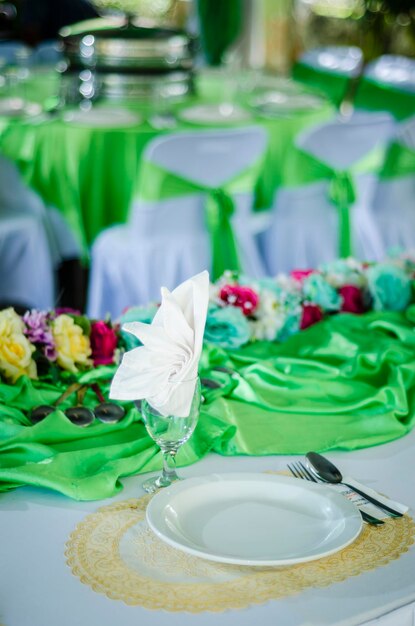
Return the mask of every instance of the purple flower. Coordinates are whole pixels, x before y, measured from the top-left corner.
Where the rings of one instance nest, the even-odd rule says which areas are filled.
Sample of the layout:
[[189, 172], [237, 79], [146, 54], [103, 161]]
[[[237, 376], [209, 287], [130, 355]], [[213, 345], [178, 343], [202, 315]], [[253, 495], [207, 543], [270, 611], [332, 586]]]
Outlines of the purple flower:
[[54, 316], [52, 313], [32, 309], [24, 314], [23, 319], [26, 327], [25, 334], [31, 343], [40, 349], [49, 361], [55, 361], [57, 357], [54, 339], [50, 327], [50, 323]]

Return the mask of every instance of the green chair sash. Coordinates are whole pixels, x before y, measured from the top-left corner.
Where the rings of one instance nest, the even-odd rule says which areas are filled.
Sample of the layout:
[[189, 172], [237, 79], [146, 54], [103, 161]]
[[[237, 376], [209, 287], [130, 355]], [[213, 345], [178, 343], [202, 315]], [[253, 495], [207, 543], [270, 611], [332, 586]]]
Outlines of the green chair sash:
[[398, 120], [406, 119], [415, 114], [415, 93], [400, 90], [396, 87], [379, 83], [371, 79], [364, 77], [359, 84], [355, 99], [355, 106], [362, 109], [374, 111], [388, 111]]
[[155, 202], [192, 194], [203, 193], [207, 195], [205, 206], [206, 222], [211, 243], [212, 259], [212, 275], [214, 280], [220, 277], [225, 270], [241, 270], [237, 247], [231, 222], [235, 209], [232, 194], [236, 193], [253, 192], [260, 171], [261, 161], [256, 162], [221, 186], [213, 187], [196, 182], [173, 173], [150, 161], [145, 160], [142, 165], [138, 185], [138, 199], [147, 202]]
[[220, 64], [226, 51], [234, 42], [240, 34], [243, 22], [243, 4], [241, 0], [211, 0], [198, 0], [196, 2], [203, 49], [208, 63], [214, 66]]
[[415, 150], [396, 141], [389, 146], [385, 159], [384, 165], [380, 173], [380, 180], [386, 180], [409, 175], [415, 175]]
[[287, 187], [301, 187], [315, 182], [328, 181], [328, 197], [337, 210], [339, 219], [339, 237], [338, 244], [339, 254], [343, 259], [353, 255], [353, 246], [352, 242], [350, 210], [357, 198], [357, 193], [354, 180], [355, 175], [367, 173], [378, 173], [384, 161], [385, 150], [384, 146], [377, 146], [347, 170], [341, 170], [333, 168], [299, 147], [292, 151], [286, 177]]
[[321, 92], [327, 97], [338, 107], [341, 103], [347, 92], [349, 86], [350, 78], [342, 74], [335, 72], [328, 72], [301, 62], [297, 62], [293, 67], [292, 72], [293, 79]]

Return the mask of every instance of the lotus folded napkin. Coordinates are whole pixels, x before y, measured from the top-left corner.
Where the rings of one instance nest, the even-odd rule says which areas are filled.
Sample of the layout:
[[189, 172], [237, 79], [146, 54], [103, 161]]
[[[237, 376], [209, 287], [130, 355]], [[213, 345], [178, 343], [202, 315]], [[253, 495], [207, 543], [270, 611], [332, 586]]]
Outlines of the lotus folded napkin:
[[161, 304], [151, 324], [134, 322], [123, 325], [123, 329], [138, 338], [143, 345], [126, 352], [111, 384], [110, 398], [130, 401], [146, 399], [152, 407], [165, 416], [185, 417], [189, 414], [198, 374], [198, 365], [202, 350], [209, 297], [209, 273], [205, 271], [184, 282], [171, 292], [163, 286], [161, 290]]

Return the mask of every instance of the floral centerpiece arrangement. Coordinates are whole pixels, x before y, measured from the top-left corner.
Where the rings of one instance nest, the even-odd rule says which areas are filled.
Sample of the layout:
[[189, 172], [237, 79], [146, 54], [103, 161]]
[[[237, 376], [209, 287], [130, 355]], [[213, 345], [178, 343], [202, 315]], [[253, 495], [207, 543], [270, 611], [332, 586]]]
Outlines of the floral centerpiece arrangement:
[[[228, 271], [215, 283], [211, 285], [210, 302], [204, 340], [233, 351], [252, 341], [282, 341], [330, 315], [342, 312], [360, 314], [371, 310], [380, 311], [384, 310], [403, 311], [413, 302], [413, 283], [415, 275], [415, 255], [401, 254], [382, 263], [366, 264], [352, 258], [328, 263], [315, 270], [296, 271], [271, 278], [255, 280]], [[14, 383], [22, 374], [34, 379], [46, 377], [54, 379], [103, 365], [117, 364], [123, 352], [137, 346], [137, 340], [131, 334], [122, 332], [122, 324], [133, 321], [151, 322], [158, 307], [157, 302], [148, 305], [129, 308], [115, 323], [108, 320], [90, 320], [76, 311], [59, 309], [47, 312], [32, 310], [20, 317], [12, 307], [0, 311], [0, 375], [7, 382]]]

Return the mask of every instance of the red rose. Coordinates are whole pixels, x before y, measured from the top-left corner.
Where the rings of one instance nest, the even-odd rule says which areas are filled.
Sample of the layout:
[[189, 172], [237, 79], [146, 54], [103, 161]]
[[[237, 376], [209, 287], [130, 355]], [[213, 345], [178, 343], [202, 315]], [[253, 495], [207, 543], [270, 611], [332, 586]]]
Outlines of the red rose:
[[365, 308], [362, 291], [357, 287], [353, 285], [345, 285], [339, 289], [339, 293], [342, 298], [342, 304], [341, 311], [359, 314], [364, 312]]
[[307, 270], [292, 270], [290, 273], [291, 278], [301, 283], [306, 278], [310, 275], [316, 272], [314, 271], [316, 270], [309, 269], [305, 269]]
[[91, 331], [90, 340], [94, 365], [95, 366], [113, 364], [114, 352], [117, 346], [117, 336], [113, 328], [108, 325], [103, 321], [96, 321], [91, 324]]
[[220, 299], [229, 305], [237, 307], [241, 309], [245, 316], [251, 316], [259, 305], [259, 297], [257, 293], [251, 289], [252, 288], [236, 285], [225, 285], [221, 290], [219, 295]]
[[322, 320], [323, 314], [321, 310], [317, 305], [311, 304], [304, 304], [303, 307], [302, 316], [300, 324], [301, 331], [316, 323]]

